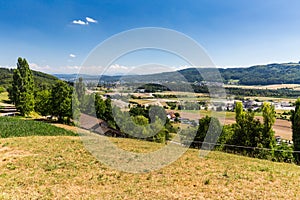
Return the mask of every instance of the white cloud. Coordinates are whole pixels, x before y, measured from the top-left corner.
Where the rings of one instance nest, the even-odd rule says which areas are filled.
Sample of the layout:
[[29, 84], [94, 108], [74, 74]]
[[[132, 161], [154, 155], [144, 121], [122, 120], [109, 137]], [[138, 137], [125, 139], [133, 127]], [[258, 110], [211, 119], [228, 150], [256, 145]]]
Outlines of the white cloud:
[[86, 21], [92, 23], [98, 23], [98, 21], [92, 18], [88, 17], [86, 17]]
[[80, 69], [80, 66], [66, 66], [65, 68], [69, 70], [76, 70]]
[[73, 54], [70, 54], [69, 57], [74, 58], [77, 56]]
[[110, 69], [119, 70], [127, 70], [128, 68], [128, 67], [116, 64], [113, 65], [112, 66], [111, 64]]
[[16, 65], [8, 66], [10, 65], [0, 65], [0, 68], [7, 68], [11, 69], [16, 68]]
[[35, 63], [29, 63], [29, 65], [30, 69], [43, 72], [47, 72], [46, 73], [50, 70], [51, 70], [51, 69], [49, 65], [41, 66]]
[[86, 17], [85, 19], [86, 21], [80, 19], [78, 20], [73, 20], [72, 22], [73, 24], [82, 25], [89, 25], [89, 23], [98, 23], [98, 21], [90, 17]]
[[72, 24], [73, 22], [73, 24], [84, 25], [88, 25], [88, 22], [85, 22], [81, 20], [73, 20]]

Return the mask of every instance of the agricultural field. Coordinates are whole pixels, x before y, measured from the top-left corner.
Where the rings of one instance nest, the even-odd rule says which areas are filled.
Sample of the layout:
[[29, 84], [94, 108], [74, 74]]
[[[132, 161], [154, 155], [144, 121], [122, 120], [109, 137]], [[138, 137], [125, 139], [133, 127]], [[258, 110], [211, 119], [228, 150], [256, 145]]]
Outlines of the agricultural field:
[[[0, 199], [298, 199], [300, 191], [299, 185], [300, 179], [300, 171], [298, 166], [292, 164], [278, 163], [219, 152], [210, 152], [206, 158], [199, 158], [199, 151], [191, 148], [179, 159], [170, 165], [158, 170], [146, 173], [138, 174], [127, 173], [114, 170], [95, 159], [84, 147], [79, 137], [63, 136], [29, 136], [31, 137], [10, 138], [0, 139]], [[127, 151], [148, 152], [161, 148], [163, 144], [154, 143], [129, 139], [110, 138], [114, 143]]]
[[225, 88], [235, 88], [252, 89], [268, 89], [272, 90], [288, 88], [288, 89], [299, 90], [300, 88], [300, 84], [274, 84], [272, 85], [248, 85], [250, 86], [246, 85], [224, 85]]
[[76, 135], [74, 132], [66, 130], [62, 128], [60, 128], [48, 123], [30, 120], [26, 120], [18, 118], [12, 117], [0, 117], [0, 138], [17, 137], [22, 137], [35, 135], [42, 136], [51, 136], [64, 135], [68, 135], [72, 136]]
[[269, 97], [257, 97], [249, 96], [245, 96], [244, 99], [257, 100], [262, 101], [266, 101], [281, 102], [289, 102], [293, 103], [297, 100], [296, 99], [290, 98], [285, 98]]

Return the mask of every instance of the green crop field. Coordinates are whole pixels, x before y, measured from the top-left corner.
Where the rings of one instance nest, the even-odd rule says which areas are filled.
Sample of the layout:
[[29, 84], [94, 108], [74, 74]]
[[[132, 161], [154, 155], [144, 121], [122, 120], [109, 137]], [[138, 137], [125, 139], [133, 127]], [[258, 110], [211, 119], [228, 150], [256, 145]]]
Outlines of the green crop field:
[[37, 121], [29, 120], [24, 120], [19, 118], [9, 117], [0, 117], [0, 138], [14, 137], [33, 136], [31, 135], [47, 136], [68, 135], [72, 136], [76, 135], [74, 132], [66, 130], [62, 128], [57, 127], [50, 124]]

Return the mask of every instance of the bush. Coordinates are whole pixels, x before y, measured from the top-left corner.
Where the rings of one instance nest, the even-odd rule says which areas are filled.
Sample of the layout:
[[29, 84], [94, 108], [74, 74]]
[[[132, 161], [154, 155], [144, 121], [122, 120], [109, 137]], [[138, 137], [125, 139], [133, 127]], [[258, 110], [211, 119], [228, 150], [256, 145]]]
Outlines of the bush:
[[281, 144], [275, 147], [274, 150], [275, 148], [274, 155], [274, 160], [278, 162], [285, 162], [290, 163], [294, 162], [293, 152], [293, 148], [290, 146], [289, 146], [285, 143], [281, 143]]

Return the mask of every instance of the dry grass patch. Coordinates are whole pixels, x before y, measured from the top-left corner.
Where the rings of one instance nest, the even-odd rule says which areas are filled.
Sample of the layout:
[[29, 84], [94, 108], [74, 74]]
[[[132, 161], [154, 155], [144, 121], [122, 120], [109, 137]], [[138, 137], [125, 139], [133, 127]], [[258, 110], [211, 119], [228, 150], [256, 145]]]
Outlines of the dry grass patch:
[[[113, 170], [97, 161], [83, 146], [79, 137], [63, 136], [36, 136], [34, 137], [0, 139], [0, 146], [2, 150], [0, 152], [0, 199], [284, 199], [297, 199], [300, 192], [300, 171], [298, 166], [290, 164], [277, 163], [218, 152], [212, 152], [205, 158], [199, 158], [199, 150], [188, 150], [180, 159], [168, 166], [156, 171], [140, 174], [132, 174]], [[131, 151], [138, 147], [146, 151], [160, 148], [161, 144], [135, 140], [114, 138], [113, 141], [123, 148]], [[2, 158], [9, 152], [16, 152], [27, 156], [13, 156], [8, 160]]]

